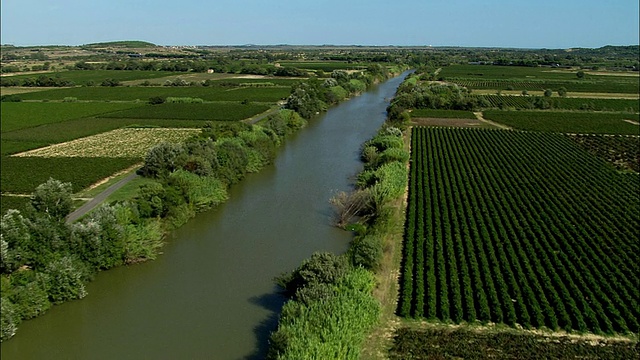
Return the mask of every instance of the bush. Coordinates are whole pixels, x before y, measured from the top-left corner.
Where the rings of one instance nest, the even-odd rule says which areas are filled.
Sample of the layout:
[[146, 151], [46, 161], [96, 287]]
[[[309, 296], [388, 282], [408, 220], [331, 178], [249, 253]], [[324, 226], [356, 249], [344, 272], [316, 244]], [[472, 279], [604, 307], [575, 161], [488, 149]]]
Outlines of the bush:
[[3, 95], [1, 96], [0, 97], [0, 102], [21, 102], [22, 100], [19, 96], [15, 95]]
[[383, 247], [381, 239], [379, 237], [372, 235], [366, 235], [364, 236], [359, 236], [354, 239], [349, 250], [349, 255], [354, 266], [360, 266], [366, 269], [374, 271], [378, 269], [383, 255]]
[[306, 303], [298, 301], [291, 301], [286, 303], [282, 310], [277, 331], [271, 334], [268, 359], [358, 359], [361, 345], [372, 326], [378, 321], [380, 314], [380, 306], [371, 294], [375, 281], [373, 273], [361, 268], [356, 268], [348, 271], [332, 286], [334, 291], [329, 291], [328, 286], [320, 286], [314, 289], [316, 294], [327, 293], [327, 297]]
[[157, 96], [149, 98], [149, 104], [154, 105], [162, 104], [166, 102], [166, 98], [160, 96]]
[[86, 296], [85, 281], [88, 275], [82, 263], [72, 257], [67, 255], [52, 261], [47, 267], [45, 271], [46, 273], [45, 277], [48, 289], [49, 298], [52, 303], [58, 304], [68, 300], [80, 299]]
[[6, 340], [14, 336], [17, 330], [17, 326], [20, 322], [20, 318], [17, 309], [16, 305], [12, 303], [8, 298], [2, 297], [0, 300], [0, 340]]
[[295, 270], [288, 274], [284, 274], [276, 278], [276, 283], [281, 286], [288, 296], [295, 296], [298, 290], [304, 287], [314, 284], [330, 284], [335, 283], [345, 275], [348, 269], [348, 264], [344, 257], [325, 252], [316, 252], [308, 259], [304, 260], [302, 264]]

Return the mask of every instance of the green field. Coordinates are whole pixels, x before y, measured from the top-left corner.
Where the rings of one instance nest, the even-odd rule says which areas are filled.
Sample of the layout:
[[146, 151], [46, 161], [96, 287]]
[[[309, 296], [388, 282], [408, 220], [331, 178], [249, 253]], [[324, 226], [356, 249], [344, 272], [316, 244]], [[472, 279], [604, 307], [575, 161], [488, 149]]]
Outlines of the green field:
[[11, 154], [49, 145], [73, 140], [82, 137], [89, 136], [124, 127], [143, 127], [147, 126], [179, 128], [199, 128], [206, 124], [205, 120], [148, 119], [101, 118], [86, 118], [58, 123], [42, 125], [38, 127], [14, 131], [2, 134], [2, 155]]
[[542, 67], [494, 66], [488, 65], [451, 65], [443, 68], [439, 75], [448, 81], [473, 89], [489, 89], [538, 90], [551, 89], [556, 91], [563, 86], [570, 92], [611, 93], [626, 93], [637, 94], [640, 86], [640, 77], [634, 76], [587, 75], [582, 79], [578, 79], [575, 72], [560, 70], [554, 70], [550, 68]]
[[5, 214], [7, 210], [12, 209], [16, 209], [20, 211], [24, 211], [25, 207], [30, 200], [28, 197], [4, 196], [0, 196], [0, 213]]
[[443, 118], [466, 119], [474, 119], [476, 118], [473, 112], [468, 111], [450, 110], [423, 109], [422, 109], [415, 109], [411, 111], [411, 118]]
[[[623, 112], [635, 113], [639, 111], [640, 105], [640, 101], [631, 99], [601, 99], [579, 98], [571, 98], [554, 97], [550, 98], [544, 98], [552, 109], [590, 111], [600, 111]], [[533, 107], [535, 97], [522, 96], [486, 95], [479, 95], [490, 103], [492, 107], [501, 108], [508, 107], [518, 109], [527, 109]]]
[[486, 359], [501, 360], [576, 359], [631, 359], [637, 356], [637, 343], [631, 341], [607, 339], [589, 340], [581, 340], [566, 336], [554, 336], [512, 331], [498, 331], [490, 329], [451, 328], [442, 326], [424, 329], [401, 328], [396, 333], [389, 357], [392, 360], [421, 359], [451, 359], [482, 360]]
[[278, 87], [274, 88], [268, 87], [238, 87], [234, 88], [214, 87], [173, 87], [163, 86], [161, 87], [85, 87], [54, 89], [43, 91], [23, 94], [19, 96], [24, 100], [62, 100], [66, 97], [74, 97], [80, 100], [105, 101], [128, 101], [141, 100], [146, 101], [152, 97], [187, 97], [200, 98], [206, 101], [240, 101], [247, 100], [257, 102], [276, 102], [289, 96], [291, 90], [287, 87]]
[[546, 131], [566, 133], [588, 133], [611, 134], [640, 135], [640, 127], [623, 120], [638, 121], [638, 115], [613, 113], [558, 112], [542, 111], [503, 111], [493, 110], [484, 112], [485, 118], [516, 129], [535, 131]]
[[150, 119], [202, 120], [223, 121], [235, 121], [248, 118], [263, 112], [269, 109], [268, 105], [245, 104], [217, 102], [219, 103], [197, 103], [193, 104], [181, 103], [167, 103], [155, 105], [151, 105], [110, 113], [102, 117], [108, 118]]
[[39, 185], [47, 181], [50, 177], [73, 184], [73, 191], [78, 191], [100, 180], [141, 161], [140, 159], [116, 158], [50, 158], [28, 157], [2, 157], [0, 167], [0, 191], [4, 192], [22, 194], [30, 194]]
[[3, 104], [0, 108], [2, 121], [1, 124], [1, 132], [3, 133], [36, 126], [95, 116], [137, 107], [143, 105], [132, 103], [44, 103], [8, 102]]
[[401, 316], [460, 322], [493, 322], [528, 328], [545, 328], [598, 333], [616, 333], [639, 332], [640, 294], [638, 287], [640, 268], [634, 257], [640, 250], [636, 235], [640, 232], [638, 193], [640, 177], [617, 172], [612, 166], [588, 153], [562, 134], [495, 130], [426, 128], [413, 128], [409, 197], [401, 277], [401, 293], [398, 310]]
[[214, 81], [214, 84], [220, 86], [227, 85], [246, 86], [250, 86], [254, 85], [259, 86], [284, 87], [288, 87], [301, 81], [301, 79], [287, 79], [268, 77], [270, 78], [227, 78]]
[[170, 76], [178, 76], [184, 73], [177, 72], [155, 71], [123, 70], [71, 70], [69, 71], [64, 71], [33, 74], [24, 74], [12, 76], [11, 79], [15, 79], [22, 80], [28, 78], [36, 78], [40, 76], [57, 77], [71, 81], [77, 85], [84, 85], [91, 81], [98, 85], [103, 81], [107, 79], [111, 79], [121, 81], [152, 79], [160, 78]]

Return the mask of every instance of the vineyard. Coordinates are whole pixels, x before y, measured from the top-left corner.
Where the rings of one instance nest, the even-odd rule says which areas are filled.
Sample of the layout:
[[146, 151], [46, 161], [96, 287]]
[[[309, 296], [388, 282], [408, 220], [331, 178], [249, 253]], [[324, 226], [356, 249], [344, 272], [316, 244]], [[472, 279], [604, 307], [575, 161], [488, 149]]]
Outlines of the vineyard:
[[227, 121], [236, 121], [245, 119], [268, 110], [270, 106], [255, 104], [243, 104], [219, 102], [213, 103], [190, 104], [180, 103], [168, 103], [156, 105], [150, 105], [119, 111], [104, 115], [105, 118], [153, 119], [196, 120]]
[[[554, 97], [548, 99], [549, 107], [553, 109], [573, 110], [594, 111], [608, 111], [633, 112], [638, 112], [639, 108], [639, 101], [631, 99], [599, 99], [577, 98], [562, 98]], [[490, 103], [492, 107], [499, 108], [506, 108], [524, 109], [533, 108], [534, 97], [520, 96], [484, 95], [479, 95]]]
[[639, 305], [638, 276], [640, 268], [634, 258], [640, 249], [636, 240], [640, 229], [639, 177], [618, 173], [604, 161], [587, 153], [565, 136], [558, 134], [493, 130], [430, 128], [413, 129], [409, 200], [400, 284], [402, 289], [397, 312], [402, 316], [458, 322], [493, 322], [526, 327], [574, 330], [581, 332], [614, 333], [638, 332]]
[[126, 101], [141, 100], [146, 101], [152, 97], [187, 97], [200, 98], [206, 101], [240, 101], [247, 100], [257, 102], [276, 102], [287, 97], [290, 92], [290, 88], [285, 86], [281, 87], [242, 87], [232, 88], [199, 86], [201, 87], [173, 87], [169, 86], [153, 87], [79, 87], [48, 90], [29, 93], [20, 95], [23, 100], [62, 100], [67, 97], [73, 97], [81, 101]]
[[563, 112], [541, 111], [508, 111], [492, 110], [483, 112], [485, 118], [508, 126], [519, 130], [536, 131], [544, 131], [568, 133], [610, 134], [633, 135], [640, 135], [640, 130], [639, 126], [629, 122], [638, 122], [638, 114], [611, 113]]

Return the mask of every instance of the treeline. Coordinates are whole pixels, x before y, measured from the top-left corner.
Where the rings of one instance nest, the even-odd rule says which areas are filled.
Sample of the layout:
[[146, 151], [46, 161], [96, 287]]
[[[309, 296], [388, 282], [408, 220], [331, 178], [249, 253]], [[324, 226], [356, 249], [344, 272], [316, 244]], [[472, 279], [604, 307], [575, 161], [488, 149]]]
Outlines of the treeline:
[[282, 311], [277, 330], [271, 334], [268, 359], [358, 359], [362, 345], [370, 329], [379, 321], [380, 305], [372, 294], [375, 283], [374, 272], [379, 268], [384, 249], [384, 239], [391, 229], [392, 202], [402, 196], [406, 187], [407, 179], [406, 163], [410, 155], [404, 148], [402, 133], [398, 128], [387, 127], [364, 145], [361, 156], [366, 168], [358, 177], [356, 189], [350, 193], [340, 193], [331, 200], [337, 211], [336, 223], [340, 226], [353, 230], [356, 234], [347, 253], [342, 255], [326, 253], [315, 253], [291, 273], [280, 276], [275, 280], [289, 298]]
[[368, 67], [367, 72], [356, 72], [350, 73], [344, 70], [333, 70], [329, 78], [322, 79], [315, 77], [300, 82], [292, 86], [292, 91], [287, 101], [286, 107], [295, 111], [305, 118], [310, 118], [327, 109], [329, 105], [338, 103], [353, 95], [356, 95], [365, 91], [374, 84], [387, 79], [391, 75], [388, 69], [378, 64], [375, 64]]
[[472, 95], [469, 89], [453, 84], [449, 84], [427, 81], [433, 79], [435, 72], [428, 72], [433, 69], [425, 66], [423, 72], [417, 72], [412, 76], [408, 77], [399, 87], [393, 100], [387, 109], [391, 121], [397, 125], [405, 124], [411, 119], [408, 110], [415, 109], [428, 109], [461, 110], [471, 111], [491, 106], [488, 100], [484, 97]]
[[255, 172], [273, 160], [276, 148], [285, 136], [305, 126], [307, 121], [291, 110], [283, 110], [267, 118], [260, 126], [241, 123], [210, 124], [204, 127], [202, 133], [183, 144], [160, 144], [150, 150], [140, 171], [142, 175], [158, 180], [141, 186], [136, 197], [132, 201], [103, 205], [76, 223], [66, 224], [65, 219], [72, 209], [71, 185], [52, 179], [37, 188], [24, 214], [10, 209], [2, 218], [0, 226], [1, 315], [1, 340], [14, 336], [20, 321], [41, 315], [54, 304], [84, 297], [86, 293], [85, 285], [97, 271], [155, 258], [161, 246], [164, 232], [183, 224], [198, 211], [220, 204], [226, 200], [228, 187], [239, 181], [249, 172]]

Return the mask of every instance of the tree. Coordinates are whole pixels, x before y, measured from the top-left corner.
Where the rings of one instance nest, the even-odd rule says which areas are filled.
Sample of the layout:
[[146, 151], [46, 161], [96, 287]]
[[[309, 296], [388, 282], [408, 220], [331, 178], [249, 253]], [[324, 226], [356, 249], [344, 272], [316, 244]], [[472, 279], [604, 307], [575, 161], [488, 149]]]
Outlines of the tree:
[[71, 211], [72, 207], [72, 201], [71, 197], [72, 191], [72, 187], [71, 183], [62, 183], [61, 181], [50, 178], [48, 181], [38, 186], [35, 190], [31, 197], [31, 205], [37, 212], [45, 214], [59, 221], [63, 220]]
[[565, 87], [561, 87], [557, 92], [560, 97], [566, 97], [567, 93], [567, 89]]
[[553, 93], [554, 92], [550, 89], [546, 89], [544, 92], [544, 96], [547, 97], [551, 97]]
[[582, 79], [586, 76], [585, 75], [584, 71], [581, 70], [577, 72], [576, 75], [578, 79]]
[[177, 161], [179, 156], [184, 153], [182, 146], [164, 142], [157, 145], [150, 149], [145, 159], [145, 163], [141, 171], [144, 176], [149, 177], [159, 177], [167, 175], [178, 167]]
[[18, 210], [11, 209], [1, 218], [0, 223], [0, 272], [5, 273], [9, 273], [13, 271], [24, 264], [24, 258], [23, 253], [28, 246], [31, 237], [29, 229], [27, 224], [27, 220], [22, 216]]

